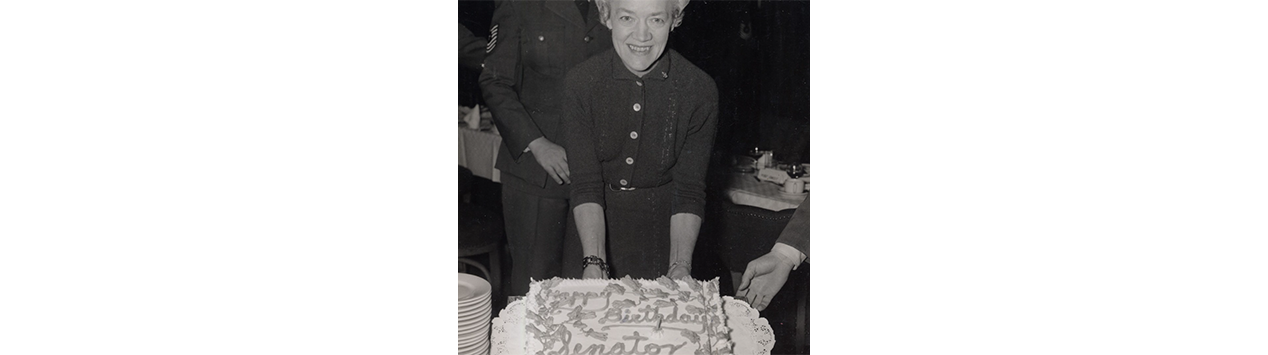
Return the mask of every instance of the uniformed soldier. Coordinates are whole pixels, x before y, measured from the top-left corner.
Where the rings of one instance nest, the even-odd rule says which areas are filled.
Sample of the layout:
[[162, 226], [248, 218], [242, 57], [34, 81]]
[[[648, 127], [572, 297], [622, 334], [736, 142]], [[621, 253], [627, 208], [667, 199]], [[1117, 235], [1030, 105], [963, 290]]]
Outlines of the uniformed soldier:
[[569, 221], [569, 194], [570, 174], [562, 135], [563, 79], [571, 67], [596, 54], [611, 49], [610, 30], [600, 23], [596, 6], [587, 0], [557, 1], [498, 1], [494, 14], [480, 82], [484, 100], [503, 139], [496, 164], [502, 175], [502, 201], [512, 265], [510, 294], [527, 294], [529, 277], [540, 280], [560, 275], [563, 258], [561, 248]]

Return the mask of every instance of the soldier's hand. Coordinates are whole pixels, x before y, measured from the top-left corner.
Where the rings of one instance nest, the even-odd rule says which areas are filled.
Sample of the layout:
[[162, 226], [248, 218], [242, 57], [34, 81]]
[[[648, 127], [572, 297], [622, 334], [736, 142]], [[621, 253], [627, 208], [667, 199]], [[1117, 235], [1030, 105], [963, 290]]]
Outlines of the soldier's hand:
[[566, 152], [564, 148], [550, 141], [544, 137], [540, 137], [531, 142], [528, 147], [537, 161], [553, 180], [554, 179], [558, 184], [571, 183], [567, 161]]

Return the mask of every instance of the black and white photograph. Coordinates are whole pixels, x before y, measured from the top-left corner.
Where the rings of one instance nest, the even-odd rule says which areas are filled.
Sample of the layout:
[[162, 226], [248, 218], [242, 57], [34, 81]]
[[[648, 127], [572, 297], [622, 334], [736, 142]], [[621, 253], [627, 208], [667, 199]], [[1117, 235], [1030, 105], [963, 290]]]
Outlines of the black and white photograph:
[[[197, 2], [61, 0], [0, 2], [0, 354], [256, 355], [585, 354], [875, 355], [1268, 354], [1268, 103], [1268, 2], [1247, 0], [1006, 2], [778, 0], [232, 0]], [[811, 176], [815, 176], [816, 224], [809, 224]], [[813, 263], [809, 251], [811, 230], [817, 237]]]
[[[546, 1], [459, 1], [459, 216], [459, 352], [463, 354], [603, 353], [624, 351], [711, 354], [808, 354], [810, 301], [809, 232], [810, 132], [809, 1], [550, 0]], [[705, 310], [707, 317], [687, 318], [687, 310]]]

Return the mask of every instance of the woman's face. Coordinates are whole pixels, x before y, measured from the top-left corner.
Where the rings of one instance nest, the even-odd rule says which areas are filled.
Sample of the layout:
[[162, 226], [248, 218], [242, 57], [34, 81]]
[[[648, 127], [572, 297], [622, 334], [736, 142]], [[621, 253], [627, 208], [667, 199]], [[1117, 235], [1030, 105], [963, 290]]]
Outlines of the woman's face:
[[664, 0], [619, 0], [613, 2], [610, 16], [606, 25], [611, 28], [614, 49], [626, 67], [633, 73], [640, 77], [649, 72], [665, 49], [668, 36], [672, 27], [672, 2]]

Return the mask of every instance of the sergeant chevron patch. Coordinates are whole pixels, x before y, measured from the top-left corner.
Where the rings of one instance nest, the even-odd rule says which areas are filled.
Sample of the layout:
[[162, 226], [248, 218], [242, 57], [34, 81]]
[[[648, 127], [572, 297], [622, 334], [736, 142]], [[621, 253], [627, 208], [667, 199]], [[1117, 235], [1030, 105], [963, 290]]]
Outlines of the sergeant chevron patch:
[[486, 54], [491, 52], [495, 47], [497, 41], [498, 27], [496, 24], [491, 27], [490, 32], [490, 39], [486, 46]]

